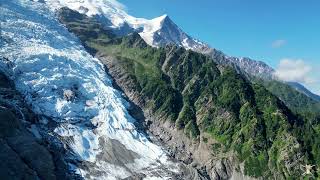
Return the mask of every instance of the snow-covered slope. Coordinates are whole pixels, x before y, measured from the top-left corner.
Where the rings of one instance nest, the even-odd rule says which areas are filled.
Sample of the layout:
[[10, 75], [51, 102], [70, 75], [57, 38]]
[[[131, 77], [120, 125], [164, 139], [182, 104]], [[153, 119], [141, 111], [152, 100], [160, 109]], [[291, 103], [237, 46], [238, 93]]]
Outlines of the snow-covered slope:
[[172, 22], [170, 18], [166, 15], [161, 16], [150, 20], [142, 18], [138, 18], [128, 15], [124, 9], [117, 1], [113, 0], [45, 0], [48, 5], [53, 9], [58, 9], [62, 7], [67, 7], [71, 9], [87, 15], [91, 17], [95, 17], [101, 22], [108, 27], [113, 29], [116, 34], [122, 35], [130, 33], [134, 31], [139, 33], [141, 36], [149, 45], [157, 47], [172, 43], [182, 46], [188, 49], [203, 49], [209, 46], [191, 37], [182, 31], [176, 24]]
[[156, 170], [159, 177], [165, 178], [168, 172], [164, 171], [164, 167], [175, 170], [175, 165], [169, 162], [166, 155], [162, 149], [148, 140], [146, 135], [139, 133], [134, 126], [135, 119], [130, 116], [127, 110], [128, 104], [122, 97], [121, 93], [113, 88], [111, 80], [106, 74], [102, 64], [86, 52], [77, 38], [68, 32], [64, 26], [60, 25], [53, 14], [48, 9], [45, 4], [26, 0], [1, 1], [0, 14], [1, 21], [0, 58], [0, 70], [5, 72], [15, 83], [17, 90], [22, 93], [26, 101], [32, 108], [34, 112], [40, 116], [42, 125], [52, 135], [60, 138], [72, 155], [72, 159], [82, 160], [81, 167], [74, 160], [70, 160], [70, 168], [75, 170], [79, 174], [89, 179], [94, 179], [98, 177], [102, 179], [125, 178], [135, 173], [142, 173], [150, 177]]

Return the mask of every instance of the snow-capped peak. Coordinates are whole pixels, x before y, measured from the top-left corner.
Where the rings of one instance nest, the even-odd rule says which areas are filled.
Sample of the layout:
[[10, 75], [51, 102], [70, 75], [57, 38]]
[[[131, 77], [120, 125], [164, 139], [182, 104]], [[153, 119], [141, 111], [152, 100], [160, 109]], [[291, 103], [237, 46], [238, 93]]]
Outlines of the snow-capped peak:
[[156, 47], [162, 46], [168, 44], [173, 43], [186, 48], [195, 50], [200, 49], [207, 47], [207, 45], [196, 40], [189, 36], [185, 33], [165, 14], [159, 17], [150, 20], [143, 18], [137, 18], [127, 14], [125, 10], [117, 1], [113, 0], [46, 0], [46, 2], [52, 9], [56, 10], [62, 7], [67, 7], [73, 10], [77, 11], [90, 17], [96, 17], [101, 23], [110, 28], [113, 29], [116, 34], [121, 35], [125, 35], [132, 32], [138, 32], [143, 39], [150, 45]]
[[115, 0], [44, 0], [54, 9], [58, 9], [62, 7], [67, 7], [71, 9], [87, 15], [91, 17], [95, 17], [103, 24], [113, 30], [115, 34], [124, 35], [134, 32], [138, 32], [142, 38], [146, 41], [146, 43], [154, 47], [160, 47], [169, 44], [173, 44], [198, 52], [212, 56], [216, 61], [218, 63], [223, 64], [234, 65], [238, 67], [243, 71], [256, 76], [263, 77], [267, 76], [268, 78], [272, 75], [273, 69], [264, 63], [246, 58], [242, 58], [230, 57], [223, 54], [221, 55], [225, 58], [216, 59], [215, 54], [216, 50], [210, 47], [209, 45], [191, 37], [178, 27], [166, 14], [150, 20], [143, 18], [137, 18], [127, 14], [125, 8]]
[[140, 35], [149, 45], [154, 46], [155, 46], [154, 41], [154, 34], [161, 29], [164, 23], [168, 16], [166, 14], [161, 16], [150, 20], [139, 18], [131, 18], [129, 22], [131, 26], [135, 29], [139, 31], [139, 28], [143, 29], [141, 30], [143, 31], [139, 32]]
[[159, 17], [154, 19], [158, 19], [162, 21], [163, 21], [167, 18], [168, 18], [170, 17], [166, 14], [163, 15]]

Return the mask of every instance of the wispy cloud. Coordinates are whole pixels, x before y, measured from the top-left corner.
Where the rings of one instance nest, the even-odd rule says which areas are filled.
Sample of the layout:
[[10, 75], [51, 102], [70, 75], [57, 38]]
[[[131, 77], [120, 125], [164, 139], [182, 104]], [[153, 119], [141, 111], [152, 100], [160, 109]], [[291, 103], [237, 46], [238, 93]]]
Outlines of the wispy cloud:
[[117, 1], [119, 0], [106, 0], [114, 6], [112, 7], [116, 7], [118, 9], [125, 10], [126, 12], [127, 8], [124, 4], [123, 4], [119, 2]]
[[315, 80], [312, 76], [312, 72], [313, 70], [311, 66], [305, 63], [305, 61], [301, 59], [282, 59], [279, 64], [275, 72], [275, 76], [279, 78], [281, 80], [286, 81], [301, 82], [299, 83], [310, 84], [315, 83], [316, 79]]
[[271, 45], [273, 48], [279, 48], [285, 46], [287, 43], [287, 41], [283, 39], [279, 39], [274, 41], [273, 41]]

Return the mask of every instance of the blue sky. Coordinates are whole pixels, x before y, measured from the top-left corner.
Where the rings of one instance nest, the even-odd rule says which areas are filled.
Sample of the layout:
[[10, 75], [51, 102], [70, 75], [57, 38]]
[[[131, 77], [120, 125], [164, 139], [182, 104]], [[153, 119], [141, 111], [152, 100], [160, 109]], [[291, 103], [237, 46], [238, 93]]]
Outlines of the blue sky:
[[229, 55], [236, 56], [244, 56], [263, 61], [279, 71], [280, 77], [286, 80], [295, 80], [301, 82], [314, 92], [320, 94], [320, 0], [308, 0], [304, 1], [298, 0], [200, 0], [196, 1], [192, 0], [117, 0], [121, 3], [125, 5], [129, 14], [138, 17], [142, 17], [150, 19], [167, 13], [173, 21], [186, 32], [190, 35], [205, 42]]

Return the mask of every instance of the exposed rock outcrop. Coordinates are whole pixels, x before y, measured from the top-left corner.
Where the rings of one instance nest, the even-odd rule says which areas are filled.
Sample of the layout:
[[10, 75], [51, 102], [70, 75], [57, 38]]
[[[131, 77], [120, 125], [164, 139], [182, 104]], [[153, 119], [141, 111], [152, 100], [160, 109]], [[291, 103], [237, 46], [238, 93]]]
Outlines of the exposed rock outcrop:
[[41, 138], [36, 126], [37, 118], [24, 103], [22, 97], [15, 91], [13, 86], [7, 78], [2, 74], [0, 74], [0, 154], [0, 175], [1, 179], [45, 179], [49, 180], [60, 179], [73, 179], [67, 175], [66, 167], [61, 158], [61, 152], [48, 143], [51, 143]]

